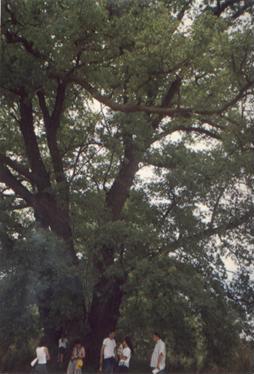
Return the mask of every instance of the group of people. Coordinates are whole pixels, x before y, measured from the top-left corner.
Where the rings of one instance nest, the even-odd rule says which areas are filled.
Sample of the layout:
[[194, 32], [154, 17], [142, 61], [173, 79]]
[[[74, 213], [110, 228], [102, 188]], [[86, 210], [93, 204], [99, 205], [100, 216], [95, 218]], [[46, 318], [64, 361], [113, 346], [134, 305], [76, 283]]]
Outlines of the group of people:
[[[131, 358], [134, 352], [132, 343], [130, 337], [126, 336], [121, 343], [117, 346], [115, 338], [115, 331], [111, 331], [105, 339], [103, 340], [100, 352], [99, 367], [99, 371], [108, 374], [128, 372], [130, 366]], [[153, 335], [153, 340], [155, 344], [153, 352], [151, 356], [150, 365], [153, 374], [164, 374], [166, 365], [166, 347], [164, 342], [156, 331]], [[77, 340], [73, 347], [67, 369], [67, 374], [82, 374], [82, 369], [84, 365], [86, 354], [85, 348], [79, 340]], [[39, 345], [36, 349], [36, 358], [31, 364], [35, 368], [35, 373], [42, 374], [47, 374], [47, 363], [50, 358], [50, 354], [43, 338], [41, 340]], [[61, 366], [64, 362], [68, 346], [68, 340], [64, 335], [59, 339], [58, 346], [58, 361]]]
[[132, 354], [134, 353], [132, 342], [131, 344], [131, 339], [127, 336], [119, 346], [118, 349], [115, 339], [115, 332], [113, 331], [109, 333], [108, 337], [104, 339], [102, 345], [100, 353], [99, 371], [111, 374], [115, 371], [117, 371], [120, 373], [128, 371]]

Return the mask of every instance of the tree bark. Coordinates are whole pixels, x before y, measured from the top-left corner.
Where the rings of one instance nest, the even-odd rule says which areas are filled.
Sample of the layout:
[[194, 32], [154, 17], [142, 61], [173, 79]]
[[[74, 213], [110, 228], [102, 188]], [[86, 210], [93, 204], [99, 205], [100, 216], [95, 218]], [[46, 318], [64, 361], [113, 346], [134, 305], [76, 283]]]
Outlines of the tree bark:
[[88, 341], [88, 354], [89, 360], [95, 367], [99, 367], [99, 359], [100, 349], [103, 339], [108, 336], [109, 332], [114, 331], [116, 328], [120, 312], [119, 313], [123, 295], [123, 291], [122, 287], [125, 281], [126, 280], [114, 277], [108, 278], [103, 276], [96, 285], [93, 292], [93, 298], [88, 320], [90, 329], [87, 339]]
[[131, 139], [125, 139], [125, 148], [124, 152], [123, 159], [120, 166], [119, 172], [115, 180], [107, 194], [106, 199], [106, 206], [111, 213], [112, 219], [114, 221], [120, 219], [121, 212], [128, 197], [131, 186], [132, 186], [135, 175], [138, 170], [138, 165], [140, 161], [142, 153], [137, 149]]

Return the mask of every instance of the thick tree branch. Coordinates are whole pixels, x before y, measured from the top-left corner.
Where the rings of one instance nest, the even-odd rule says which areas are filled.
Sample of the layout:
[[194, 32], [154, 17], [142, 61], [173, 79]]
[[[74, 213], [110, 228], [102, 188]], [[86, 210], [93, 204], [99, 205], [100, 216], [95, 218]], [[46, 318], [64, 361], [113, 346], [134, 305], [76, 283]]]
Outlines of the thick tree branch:
[[194, 233], [195, 234], [183, 237], [182, 237], [178, 240], [175, 241], [168, 245], [168, 249], [173, 250], [171, 249], [176, 249], [182, 246], [183, 245], [187, 244], [191, 241], [198, 241], [206, 239], [214, 235], [220, 234], [220, 233], [235, 229], [240, 226], [246, 223], [253, 217], [254, 213], [254, 208], [250, 208], [247, 212], [241, 215], [232, 218], [226, 223], [221, 224], [220, 226], [210, 227], [202, 231]]
[[60, 122], [61, 116], [63, 111], [65, 96], [66, 89], [66, 85], [62, 82], [58, 82], [58, 83], [55, 102], [52, 114], [51, 115], [51, 126], [57, 129], [58, 129]]
[[181, 79], [178, 75], [176, 78], [169, 87], [167, 91], [166, 91], [161, 103], [161, 107], [169, 107], [171, 104], [176, 94], [179, 90], [181, 83]]
[[220, 134], [203, 128], [202, 127], [186, 126], [177, 126], [179, 127], [175, 127], [173, 132], [178, 131], [182, 131], [186, 133], [196, 133], [201, 135], [205, 135], [211, 138], [218, 139], [216, 140], [221, 140], [222, 138]]
[[107, 193], [106, 198], [106, 203], [107, 207], [111, 210], [112, 214], [112, 219], [116, 220], [120, 218], [121, 212], [129, 193], [129, 191], [133, 183], [133, 180], [138, 169], [139, 157], [138, 152], [129, 136], [126, 136], [124, 140], [124, 152], [123, 159], [120, 166], [119, 172], [110, 189]]
[[20, 100], [20, 119], [19, 123], [25, 146], [26, 152], [31, 169], [35, 181], [37, 186], [38, 190], [42, 191], [50, 187], [50, 182], [48, 174], [42, 160], [36, 136], [34, 131], [33, 120], [32, 104], [29, 98], [24, 95]]
[[[125, 133], [124, 138], [124, 155], [119, 170], [119, 172], [116, 178], [107, 194], [106, 203], [112, 213], [112, 217], [114, 220], [120, 218], [121, 212], [127, 199], [137, 171], [138, 171], [138, 165], [142, 158], [145, 150], [153, 141], [152, 137], [147, 141], [142, 150], [137, 147], [134, 142], [131, 135]], [[161, 101], [161, 105], [169, 106], [179, 89], [181, 82], [181, 78], [177, 76], [175, 80], [170, 85]], [[157, 129], [163, 117], [162, 115], [151, 116], [149, 113], [146, 120], [153, 130]]]
[[10, 20], [2, 24], [2, 31], [5, 36], [7, 42], [10, 43], [18, 43], [22, 45], [26, 51], [34, 57], [36, 58], [45, 59], [45, 57], [39, 50], [34, 47], [34, 43], [28, 40], [23, 36], [20, 35], [16, 32], [12, 30], [11, 31], [7, 24], [11, 24], [12, 26], [16, 26], [18, 23], [18, 19], [17, 21], [16, 15], [12, 10], [10, 6], [10, 1], [8, 4], [6, 1], [4, 9], [10, 16]]
[[239, 89], [239, 92], [229, 101], [216, 110], [206, 111], [194, 111], [195, 114], [206, 115], [220, 115], [225, 112], [230, 108], [237, 104], [239, 100], [243, 98], [246, 94], [247, 91], [252, 87], [254, 87], [254, 80], [247, 82], [244, 86]]
[[66, 88], [66, 85], [58, 79], [58, 83], [56, 91], [56, 96], [54, 106], [51, 114], [48, 109], [45, 96], [42, 90], [39, 90], [37, 93], [39, 104], [42, 112], [45, 125], [46, 129], [50, 131], [57, 130], [59, 126], [64, 104]]
[[22, 45], [28, 53], [33, 55], [33, 56], [37, 58], [41, 58], [45, 59], [45, 55], [44, 57], [38, 50], [33, 47], [33, 42], [30, 42], [24, 38], [25, 37], [19, 35], [16, 33], [9, 31], [11, 30], [5, 29], [4, 32], [4, 34], [8, 43], [18, 43], [22, 44]]
[[31, 184], [35, 183], [35, 181], [32, 174], [27, 167], [19, 163], [15, 160], [13, 160], [5, 155], [4, 154], [0, 154], [0, 164], [5, 165], [11, 167], [11, 168], [22, 176], [26, 178]]
[[196, 133], [201, 135], [205, 135], [209, 137], [217, 140], [221, 140], [222, 138], [220, 134], [220, 133], [205, 129], [201, 127], [187, 126], [181, 125], [183, 126], [172, 126], [172, 128], [167, 129], [164, 131], [158, 134], [156, 134], [154, 135], [152, 143], [156, 142], [161, 140], [167, 136], [172, 134], [178, 131], [180, 131], [188, 133]]
[[0, 165], [0, 182], [4, 183], [5, 185], [14, 191], [17, 196], [19, 196], [26, 201], [29, 206], [32, 206], [33, 202], [33, 196], [26, 187], [15, 178], [11, 173], [7, 167], [1, 164]]
[[125, 113], [142, 112], [154, 114], [159, 114], [163, 117], [167, 116], [174, 117], [183, 117], [188, 118], [194, 115], [220, 115], [228, 109], [233, 106], [245, 95], [246, 91], [254, 85], [254, 81], [250, 81], [241, 88], [236, 96], [228, 102], [224, 104], [221, 108], [209, 110], [199, 110], [192, 108], [172, 108], [161, 106], [157, 106], [153, 105], [149, 106], [141, 104], [131, 103], [122, 104], [117, 102], [113, 100], [108, 96], [100, 94], [92, 85], [85, 80], [79, 77], [72, 76], [71, 81], [79, 85], [87, 90], [93, 97], [93, 98], [115, 111], [119, 111]]
[[62, 158], [57, 141], [57, 131], [59, 127], [64, 104], [66, 86], [61, 82], [58, 83], [55, 102], [54, 107], [51, 114], [50, 114], [47, 106], [45, 97], [43, 92], [39, 91], [37, 94], [39, 103], [43, 116], [46, 131], [48, 147], [50, 152], [51, 158], [56, 180], [59, 184], [60, 183], [66, 182], [63, 165]]
[[76, 176], [77, 175], [76, 172], [78, 168], [79, 161], [82, 154], [86, 148], [86, 146], [82, 145], [80, 145], [78, 150], [77, 151], [74, 162], [73, 161], [72, 170], [72, 174], [70, 178], [69, 179], [69, 180], [70, 185]]
[[115, 152], [113, 150], [110, 157], [110, 160], [107, 168], [104, 174], [103, 181], [103, 187], [104, 191], [107, 191], [106, 186], [108, 179], [108, 177], [112, 168], [113, 163], [114, 159]]
[[[233, 10], [233, 13], [232, 18], [235, 19], [242, 15], [245, 11], [249, 10], [251, 11], [253, 7], [254, 3], [254, 1], [252, 0], [244, 0], [244, 4], [242, 5], [241, 5], [239, 0], [226, 0], [222, 2], [221, 1], [217, 2], [217, 6], [215, 7], [208, 7], [207, 9], [211, 10], [215, 16], [220, 17], [225, 11], [229, 9]], [[237, 10], [234, 9], [238, 8], [237, 9]]]
[[37, 94], [38, 99], [40, 108], [42, 113], [45, 126], [49, 126], [50, 120], [50, 115], [46, 102], [45, 96], [43, 92], [44, 91], [38, 91]]
[[166, 115], [174, 117], [181, 116], [186, 117], [190, 117], [192, 113], [191, 109], [180, 108], [174, 109], [170, 108], [166, 108], [159, 106], [147, 106], [142, 104], [130, 103], [124, 104], [118, 103], [114, 101], [108, 96], [103, 95], [98, 92], [95, 88], [86, 81], [78, 77], [72, 77], [71, 79], [73, 83], [75, 83], [86, 89], [86, 91], [90, 93], [93, 97], [95, 99], [101, 103], [115, 111], [118, 111], [126, 113], [141, 112], [160, 114]]
[[213, 228], [214, 224], [214, 222], [216, 215], [220, 202], [220, 201], [223, 196], [227, 186], [226, 185], [222, 187], [219, 192], [218, 197], [217, 197], [214, 205], [212, 214], [210, 223], [209, 224], [210, 228]]

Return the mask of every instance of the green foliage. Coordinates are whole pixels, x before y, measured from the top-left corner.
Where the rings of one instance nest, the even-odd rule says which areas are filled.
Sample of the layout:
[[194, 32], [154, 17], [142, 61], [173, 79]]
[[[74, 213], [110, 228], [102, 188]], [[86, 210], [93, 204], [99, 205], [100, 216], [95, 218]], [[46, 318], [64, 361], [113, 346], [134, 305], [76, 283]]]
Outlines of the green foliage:
[[169, 366], [191, 369], [214, 365], [231, 367], [233, 354], [237, 351], [239, 343], [239, 334], [242, 325], [238, 322], [239, 315], [235, 308], [234, 304], [225, 298], [225, 291], [222, 280], [218, 279], [216, 274], [206, 275], [197, 267], [178, 261], [172, 257], [161, 256], [150, 261], [145, 259], [139, 263], [134, 271], [130, 274], [126, 292], [126, 297], [122, 308], [119, 328], [125, 333], [133, 332], [136, 344], [137, 355], [146, 358], [147, 350], [152, 348], [150, 342], [153, 331], [159, 331], [167, 343]]

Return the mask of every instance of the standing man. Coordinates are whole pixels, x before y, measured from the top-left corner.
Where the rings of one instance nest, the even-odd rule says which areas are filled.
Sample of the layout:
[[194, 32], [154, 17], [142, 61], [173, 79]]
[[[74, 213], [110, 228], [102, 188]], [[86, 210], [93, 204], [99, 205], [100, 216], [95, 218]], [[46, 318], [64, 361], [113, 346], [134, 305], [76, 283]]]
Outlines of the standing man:
[[115, 335], [115, 331], [111, 331], [108, 335], [108, 337], [104, 339], [102, 345], [100, 353], [100, 363], [99, 370], [102, 371], [102, 368], [104, 372], [108, 374], [112, 374], [114, 369], [116, 365], [116, 346]]
[[50, 355], [47, 347], [45, 342], [45, 338], [43, 337], [42, 337], [36, 349], [37, 365], [36, 363], [35, 369], [35, 373], [38, 374], [47, 374], [47, 363], [50, 359]]
[[166, 359], [166, 347], [160, 336], [157, 332], [154, 332], [153, 337], [153, 341], [155, 342], [155, 346], [151, 357], [150, 367], [153, 369], [153, 374], [159, 374], [157, 373], [163, 374], [165, 373]]

